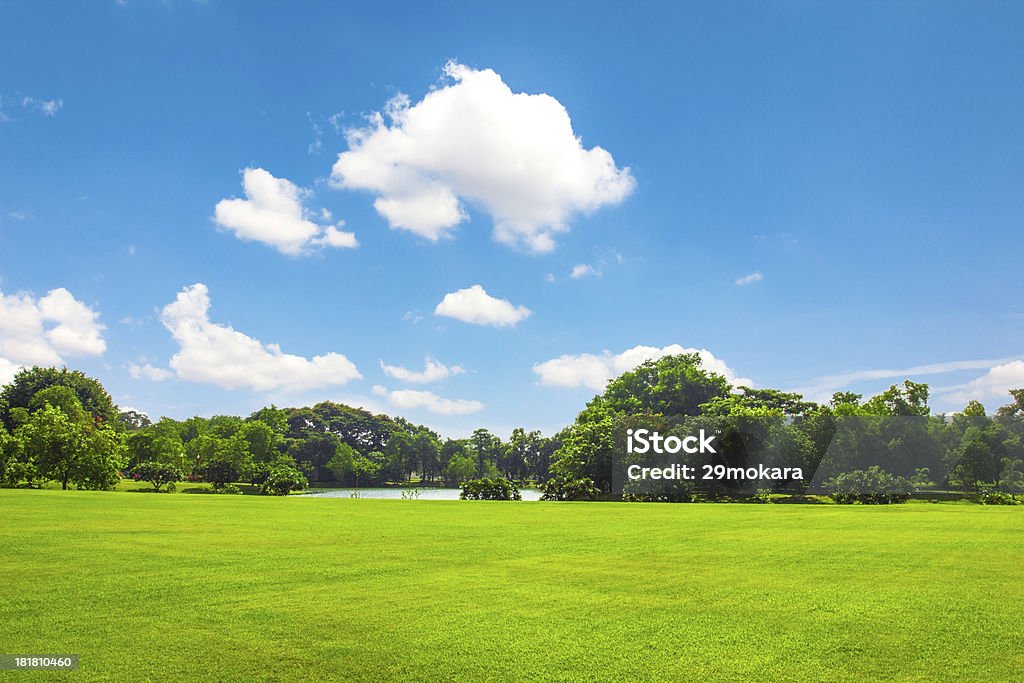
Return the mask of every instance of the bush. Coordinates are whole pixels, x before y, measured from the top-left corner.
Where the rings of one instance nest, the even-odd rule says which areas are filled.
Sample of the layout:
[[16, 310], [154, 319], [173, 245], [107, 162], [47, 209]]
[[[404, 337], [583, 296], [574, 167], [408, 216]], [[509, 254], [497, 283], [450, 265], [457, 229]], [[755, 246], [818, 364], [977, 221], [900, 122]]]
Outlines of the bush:
[[858, 502], [864, 504], [889, 504], [906, 502], [915, 489], [909, 479], [894, 475], [876, 466], [872, 466], [865, 470], [855, 470], [843, 473], [825, 482], [825, 489], [835, 502], [841, 504], [852, 504]]
[[1001, 492], [990, 492], [982, 494], [980, 501], [982, 504], [989, 505], [1017, 505], [1018, 501], [1014, 497], [1009, 494]]
[[129, 473], [132, 479], [138, 481], [144, 481], [152, 484], [158, 493], [163, 486], [167, 485], [170, 491], [174, 483], [183, 479], [184, 473], [177, 467], [168, 463], [154, 462], [142, 462], [135, 466]]
[[626, 502], [667, 502], [680, 503], [693, 502], [695, 499], [693, 483], [687, 481], [665, 480], [634, 480], [626, 483], [623, 490], [622, 500]]
[[601, 493], [592, 479], [588, 477], [580, 478], [572, 478], [561, 476], [555, 476], [539, 486], [543, 494], [541, 500], [548, 501], [596, 500]]
[[294, 466], [286, 464], [277, 464], [268, 471], [265, 478], [261, 477], [262, 480], [259, 485], [261, 493], [268, 495], [287, 495], [291, 492], [305, 489], [308, 484], [305, 475]]
[[236, 484], [230, 483], [229, 483], [214, 487], [213, 492], [217, 494], [238, 495], [242, 493], [241, 489]]
[[513, 482], [503, 478], [496, 477], [472, 480], [463, 482], [460, 499], [467, 500], [521, 500], [521, 495], [519, 489]]

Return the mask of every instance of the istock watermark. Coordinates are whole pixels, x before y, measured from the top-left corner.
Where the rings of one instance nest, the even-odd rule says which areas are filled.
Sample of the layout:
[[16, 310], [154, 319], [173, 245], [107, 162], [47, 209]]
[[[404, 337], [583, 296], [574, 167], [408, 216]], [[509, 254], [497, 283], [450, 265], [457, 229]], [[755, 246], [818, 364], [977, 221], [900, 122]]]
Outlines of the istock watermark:
[[716, 435], [707, 435], [704, 429], [699, 430], [699, 435], [693, 435], [680, 438], [674, 435], [663, 437], [659, 432], [646, 429], [627, 429], [627, 453], [634, 454], [646, 454], [650, 452], [657, 454], [676, 454], [683, 452], [688, 454], [707, 453], [717, 453], [712, 443]]

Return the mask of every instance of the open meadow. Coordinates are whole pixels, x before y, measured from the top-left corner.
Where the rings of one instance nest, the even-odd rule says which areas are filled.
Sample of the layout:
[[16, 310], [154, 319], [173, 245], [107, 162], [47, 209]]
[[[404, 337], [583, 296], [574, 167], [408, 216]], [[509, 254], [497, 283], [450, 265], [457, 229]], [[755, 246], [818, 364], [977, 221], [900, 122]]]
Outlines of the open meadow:
[[446, 502], [0, 490], [0, 651], [81, 654], [80, 671], [34, 675], [79, 680], [157, 680], [171, 678], [222, 680], [605, 680], [1017, 680], [1024, 669], [1024, 515], [1020, 508], [927, 503], [885, 506]]

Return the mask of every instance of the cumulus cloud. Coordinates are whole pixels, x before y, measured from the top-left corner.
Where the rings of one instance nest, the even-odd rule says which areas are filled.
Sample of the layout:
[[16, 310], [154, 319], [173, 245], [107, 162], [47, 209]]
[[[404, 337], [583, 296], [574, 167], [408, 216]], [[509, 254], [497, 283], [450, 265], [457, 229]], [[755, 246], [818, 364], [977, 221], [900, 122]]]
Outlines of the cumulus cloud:
[[734, 283], [738, 286], [742, 286], [761, 281], [765, 278], [760, 271], [756, 271], [738, 278]]
[[509, 246], [520, 246], [537, 253], [554, 249], [554, 235], [568, 230], [571, 217], [621, 202], [636, 186], [629, 168], [618, 168], [610, 153], [601, 147], [584, 148], [562, 103], [547, 94], [514, 93], [498, 74], [489, 69], [477, 70], [451, 61], [444, 68], [445, 82], [414, 104], [402, 93], [389, 100], [384, 112], [371, 116], [368, 126], [347, 130], [348, 150], [340, 154], [332, 170], [332, 185], [343, 188], [371, 191], [377, 195], [374, 206], [393, 228], [404, 229], [433, 241], [446, 237], [468, 216], [464, 203], [484, 210], [494, 218], [494, 239]]
[[532, 370], [540, 377], [541, 385], [564, 387], [585, 387], [596, 390], [603, 390], [609, 380], [638, 366], [648, 360], [654, 360], [670, 355], [697, 353], [704, 369], [722, 375], [734, 386], [752, 386], [753, 382], [747, 378], [740, 377], [723, 361], [705, 349], [687, 348], [674, 344], [662, 348], [639, 345], [618, 354], [613, 354], [607, 350], [600, 354], [565, 355], [534, 365]]
[[143, 379], [153, 381], [163, 381], [172, 378], [174, 373], [164, 368], [156, 367], [148, 363], [141, 365], [130, 363], [128, 366], [130, 376], [134, 379]]
[[210, 322], [209, 315], [210, 301], [207, 286], [200, 283], [184, 288], [161, 312], [161, 320], [181, 349], [170, 359], [170, 366], [180, 379], [213, 384], [228, 389], [246, 388], [257, 391], [298, 391], [342, 384], [361, 377], [355, 365], [343, 354], [329, 353], [309, 358], [283, 353], [278, 345], [263, 343], [227, 325]]
[[[309, 253], [317, 246], [352, 248], [359, 246], [354, 233], [339, 230], [344, 224], [343, 220], [326, 226], [313, 222], [311, 213], [303, 203], [311, 193], [286, 179], [276, 177], [262, 168], [245, 168], [243, 172], [243, 187], [246, 199], [233, 198], [221, 200], [215, 207], [214, 222], [233, 232], [241, 239], [261, 242], [269, 245], [286, 255], [297, 256]], [[329, 219], [330, 213], [324, 212], [320, 217]]]
[[75, 298], [66, 288], [56, 288], [40, 299], [26, 292], [9, 295], [0, 294], [0, 384], [9, 382], [17, 371], [23, 367], [32, 365], [55, 366], [63, 364], [65, 356], [99, 356], [106, 350], [106, 344], [101, 335], [104, 326], [98, 322], [99, 314]]
[[421, 384], [442, 380], [452, 376], [466, 373], [464, 369], [457, 365], [449, 367], [427, 356], [425, 360], [425, 366], [423, 371], [414, 371], [401, 366], [385, 364], [383, 360], [380, 361], [380, 366], [386, 376], [408, 383]]
[[373, 393], [386, 399], [392, 407], [404, 410], [424, 409], [432, 413], [443, 415], [463, 415], [478, 412], [484, 408], [483, 404], [477, 400], [454, 399], [442, 398], [431, 392], [419, 390], [401, 390], [389, 391], [384, 386], [373, 386]]
[[588, 264], [577, 264], [572, 269], [569, 276], [573, 279], [580, 279], [592, 276], [599, 276], [602, 274], [599, 270]]
[[1010, 362], [997, 365], [991, 368], [983, 375], [966, 383], [951, 387], [937, 389], [936, 392], [946, 403], [959, 406], [965, 405], [972, 400], [976, 400], [996, 406], [1007, 404], [1012, 401], [1008, 390], [1024, 388], [1024, 360], [1015, 360]]
[[435, 308], [435, 315], [448, 317], [472, 324], [496, 326], [513, 326], [531, 315], [532, 311], [524, 306], [516, 306], [505, 299], [500, 299], [490, 296], [481, 285], [474, 285], [470, 287], [446, 294], [443, 299]]

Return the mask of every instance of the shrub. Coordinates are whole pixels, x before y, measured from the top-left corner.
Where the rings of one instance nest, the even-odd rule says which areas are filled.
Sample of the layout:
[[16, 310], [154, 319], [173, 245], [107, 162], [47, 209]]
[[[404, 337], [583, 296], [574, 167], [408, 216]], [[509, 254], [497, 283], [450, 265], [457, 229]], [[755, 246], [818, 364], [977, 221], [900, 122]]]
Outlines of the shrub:
[[691, 502], [695, 501], [694, 488], [691, 482], [671, 480], [634, 480], [626, 483], [623, 490], [622, 500], [628, 502]]
[[521, 500], [521, 495], [519, 489], [513, 482], [503, 478], [496, 477], [472, 480], [463, 482], [459, 499], [468, 500]]
[[573, 478], [562, 476], [555, 476], [539, 486], [543, 494], [541, 499], [546, 501], [596, 500], [600, 493], [593, 480], [589, 477]]
[[229, 483], [214, 487], [213, 492], [217, 494], [238, 495], [242, 493], [241, 489], [236, 484], [230, 483]]
[[909, 479], [894, 475], [876, 466], [872, 466], [865, 470], [855, 470], [843, 473], [825, 482], [825, 489], [835, 502], [841, 504], [852, 504], [858, 502], [864, 504], [889, 504], [906, 502], [915, 489]]
[[144, 481], [152, 484], [157, 492], [167, 484], [169, 492], [174, 483], [183, 479], [184, 475], [180, 469], [172, 464], [159, 462], [142, 462], [133, 467], [129, 473], [132, 479], [138, 481]]
[[308, 483], [304, 474], [294, 466], [286, 464], [277, 464], [270, 469], [259, 485], [261, 493], [268, 495], [287, 495], [291, 492], [305, 489]]
[[982, 494], [980, 499], [981, 503], [987, 505], [1015, 505], [1019, 503], [1014, 497], [1007, 493], [999, 492], [989, 492]]

